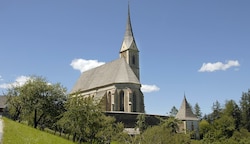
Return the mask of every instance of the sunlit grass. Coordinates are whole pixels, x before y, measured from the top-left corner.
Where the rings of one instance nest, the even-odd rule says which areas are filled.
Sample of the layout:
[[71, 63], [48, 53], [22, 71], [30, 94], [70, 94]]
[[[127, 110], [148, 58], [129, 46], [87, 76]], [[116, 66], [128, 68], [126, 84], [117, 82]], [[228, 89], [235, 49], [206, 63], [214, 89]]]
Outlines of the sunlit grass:
[[74, 143], [58, 136], [53, 135], [39, 130], [33, 128], [23, 124], [18, 123], [6, 118], [3, 118], [4, 125], [3, 134], [2, 144], [74, 144]]

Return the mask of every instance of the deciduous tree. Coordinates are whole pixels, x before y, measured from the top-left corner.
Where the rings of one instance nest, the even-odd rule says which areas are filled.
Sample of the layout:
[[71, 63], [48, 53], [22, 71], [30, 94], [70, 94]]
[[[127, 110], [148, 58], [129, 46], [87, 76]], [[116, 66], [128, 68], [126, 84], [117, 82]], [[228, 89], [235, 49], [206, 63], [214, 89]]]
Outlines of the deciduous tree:
[[[10, 111], [15, 111], [14, 115], [14, 119], [18, 118], [20, 114], [21, 120], [29, 121], [28, 122], [28, 124], [32, 125], [35, 129], [38, 126], [42, 127], [51, 125], [56, 121], [55, 118], [61, 114], [63, 109], [62, 105], [66, 99], [66, 88], [65, 88], [58, 83], [56, 84], [50, 84], [45, 78], [37, 76], [32, 76], [24, 85], [20, 86], [16, 86], [8, 90], [7, 94], [9, 97], [9, 105]], [[16, 106], [19, 105], [19, 107]]]

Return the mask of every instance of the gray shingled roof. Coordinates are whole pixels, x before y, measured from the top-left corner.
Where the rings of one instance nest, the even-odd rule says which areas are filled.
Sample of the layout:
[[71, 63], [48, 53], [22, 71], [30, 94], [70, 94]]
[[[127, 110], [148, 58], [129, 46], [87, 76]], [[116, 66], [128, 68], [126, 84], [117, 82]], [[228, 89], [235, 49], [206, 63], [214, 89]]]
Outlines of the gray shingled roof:
[[134, 73], [131, 68], [126, 62], [124, 58], [120, 58], [116, 60], [105, 64], [90, 70], [83, 72], [80, 77], [77, 81], [73, 88], [71, 92], [72, 93], [79, 91], [84, 91], [100, 87], [116, 83], [129, 83], [140, 84], [139, 80], [138, 79]]
[[189, 105], [187, 101], [185, 95], [181, 106], [178, 112], [175, 117], [176, 118], [180, 120], [198, 120], [198, 119], [193, 113], [190, 106]]
[[0, 108], [5, 108], [6, 107], [7, 97], [8, 96], [0, 96]]

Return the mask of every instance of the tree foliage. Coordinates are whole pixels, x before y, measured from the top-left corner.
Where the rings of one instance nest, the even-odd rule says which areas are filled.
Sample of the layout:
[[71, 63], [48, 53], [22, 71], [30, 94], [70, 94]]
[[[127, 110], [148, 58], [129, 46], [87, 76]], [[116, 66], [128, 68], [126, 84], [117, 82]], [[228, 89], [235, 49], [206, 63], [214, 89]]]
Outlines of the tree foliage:
[[190, 137], [189, 139], [188, 135], [182, 134], [173, 133], [171, 129], [167, 128], [162, 125], [157, 125], [159, 126], [154, 126], [147, 129], [140, 137], [141, 137], [141, 142], [139, 143], [148, 144], [157, 143], [161, 144], [178, 143], [190, 143]]
[[223, 107], [224, 108], [221, 107], [219, 102], [217, 100], [216, 102], [213, 106], [213, 112], [206, 117], [209, 121], [202, 120], [200, 123], [200, 135], [201, 133], [203, 139], [202, 140], [203, 143], [230, 143], [235, 144], [242, 143], [250, 143], [249, 137], [250, 135], [249, 131], [250, 129], [250, 124], [249, 120], [250, 114], [250, 90], [247, 91], [249, 92], [243, 92], [242, 95], [240, 102], [240, 106], [233, 100], [228, 100]]
[[241, 107], [242, 115], [242, 123], [243, 127], [247, 129], [249, 132], [250, 130], [250, 120], [249, 122], [250, 114], [250, 90], [249, 88], [248, 92], [243, 92], [242, 95], [240, 103]]
[[110, 142], [113, 136], [114, 136], [118, 133], [121, 133], [124, 127], [120, 124], [115, 124], [115, 119], [112, 117], [108, 117], [103, 114], [99, 105], [95, 104], [94, 100], [90, 97], [86, 98], [82, 98], [81, 96], [75, 95], [68, 99], [67, 103], [66, 104], [66, 111], [58, 122], [64, 130], [66, 132], [73, 135], [73, 141], [76, 141], [80, 143], [82, 142], [95, 143], [101, 143]]
[[171, 109], [170, 114], [170, 116], [175, 117], [178, 112], [178, 110], [174, 105]]
[[198, 103], [196, 103], [194, 107], [194, 113], [197, 117], [200, 121], [202, 117], [202, 113], [200, 107]]
[[136, 128], [138, 128], [140, 132], [141, 133], [145, 131], [146, 130], [148, 126], [146, 122], [146, 115], [144, 114], [139, 114], [137, 117]]
[[64, 110], [63, 105], [66, 99], [66, 89], [59, 84], [52, 84], [48, 83], [46, 79], [42, 77], [32, 76], [23, 86], [17, 86], [12, 88], [7, 91], [8, 101], [8, 105], [11, 117], [15, 120], [23, 121], [27, 121], [29, 125], [31, 125], [35, 128], [38, 126], [42, 128], [46, 125], [51, 127], [55, 123], [57, 118]]

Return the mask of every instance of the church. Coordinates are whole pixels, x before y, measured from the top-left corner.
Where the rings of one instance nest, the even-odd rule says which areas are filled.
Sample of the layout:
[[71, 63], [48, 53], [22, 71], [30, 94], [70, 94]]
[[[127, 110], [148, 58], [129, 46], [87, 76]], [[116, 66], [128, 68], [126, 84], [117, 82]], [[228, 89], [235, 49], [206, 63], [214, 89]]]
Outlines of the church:
[[[134, 127], [137, 120], [137, 116], [142, 113], [145, 113], [144, 96], [141, 90], [139, 56], [139, 52], [133, 33], [130, 16], [130, 10], [128, 5], [128, 12], [126, 28], [124, 37], [121, 46], [119, 54], [119, 59], [110, 62], [82, 73], [80, 77], [75, 84], [70, 94], [79, 94], [83, 97], [93, 97], [94, 100], [99, 103], [106, 115], [115, 117], [117, 122], [123, 122], [125, 127], [134, 130]], [[183, 122], [179, 126], [179, 132], [186, 133], [190, 131], [195, 131], [195, 135], [194, 137], [198, 138], [198, 119], [193, 113], [187, 101], [185, 96], [178, 113], [175, 118]], [[156, 117], [168, 118], [168, 116], [162, 115], [154, 115], [146, 114], [146, 122], [150, 125], [156, 125], [160, 123], [159, 119]]]
[[141, 90], [140, 76], [139, 53], [133, 33], [132, 28], [130, 16], [130, 11], [128, 6], [128, 14], [126, 28], [125, 33], [119, 54], [119, 59], [110, 62], [82, 73], [80, 77], [75, 84], [70, 94], [78, 93], [84, 97], [93, 97], [95, 101], [98, 101], [104, 111], [109, 112], [115, 111], [120, 112], [138, 112], [143, 113], [145, 112], [144, 103], [144, 98], [143, 94]]

